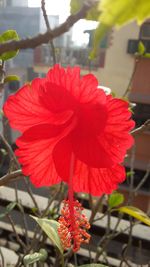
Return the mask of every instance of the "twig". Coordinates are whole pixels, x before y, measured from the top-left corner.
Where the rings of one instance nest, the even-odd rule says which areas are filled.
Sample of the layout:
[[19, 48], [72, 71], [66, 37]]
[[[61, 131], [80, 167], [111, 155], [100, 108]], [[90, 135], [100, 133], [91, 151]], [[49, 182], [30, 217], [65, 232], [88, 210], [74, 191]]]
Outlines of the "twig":
[[94, 206], [93, 202], [93, 198], [91, 194], [89, 194], [89, 202], [90, 210], [93, 211]]
[[[115, 233], [113, 229], [113, 231], [110, 235], [109, 238], [113, 239], [114, 238], [115, 238], [121, 234], [125, 233], [129, 230], [130, 230], [131, 225], [128, 226], [122, 230], [120, 230], [120, 231]], [[134, 226], [138, 225], [142, 222], [137, 221], [133, 222], [133, 226]]]
[[[43, 14], [43, 15], [47, 29], [50, 33], [51, 31], [51, 29], [49, 21], [47, 15], [45, 7], [45, 0], [41, 0], [41, 7]], [[56, 60], [55, 49], [54, 44], [52, 39], [49, 43], [51, 48], [53, 60], [53, 64], [57, 63], [56, 62]]]
[[0, 186], [3, 186], [9, 183], [10, 182], [11, 182], [24, 176], [21, 170], [17, 170], [17, 171], [12, 172], [8, 174], [7, 174], [0, 178]]
[[37, 202], [34, 196], [30, 186], [30, 182], [27, 180], [26, 179], [24, 176], [24, 180], [27, 191], [31, 198], [33, 202], [33, 203], [35, 206], [37, 210], [39, 215], [41, 215], [41, 211], [40, 210]]
[[[34, 235], [32, 239], [32, 241], [30, 245], [27, 249], [26, 253], [28, 254], [31, 250], [36, 248], [36, 247], [39, 243], [39, 241], [41, 238], [43, 234], [43, 232], [40, 227], [41, 226], [37, 225], [36, 226], [34, 230]], [[49, 208], [52, 203], [57, 197], [60, 193], [61, 192], [62, 184], [60, 184], [60, 187], [58, 189], [51, 198], [48, 203], [46, 208], [44, 210], [40, 215], [41, 218], [45, 217], [47, 214]]]
[[134, 190], [134, 193], [136, 193], [141, 187], [145, 182], [149, 176], [150, 172], [150, 164], [149, 164], [146, 172], [142, 179], [139, 183]]
[[14, 161], [17, 168], [20, 168], [19, 162], [18, 161], [12, 149], [12, 148], [2, 133], [0, 133], [0, 137], [3, 142], [5, 146], [7, 151], [10, 158], [10, 159], [14, 159], [12, 160]]
[[45, 217], [46, 216], [49, 209], [52, 203], [55, 199], [58, 199], [56, 198], [60, 195], [62, 188], [62, 183], [60, 183], [60, 185], [58, 189], [54, 194], [49, 200], [47, 206], [43, 212], [42, 215], [42, 217]]
[[124, 262], [125, 262], [127, 266], [132, 267], [128, 262], [127, 256], [128, 252], [131, 247], [132, 243], [132, 236], [133, 228], [134, 224], [131, 217], [130, 218], [130, 225], [128, 238], [128, 242], [123, 249], [122, 253], [122, 257], [119, 267], [122, 267]]
[[131, 132], [132, 135], [138, 134], [143, 132], [147, 130], [150, 130], [150, 119], [149, 119], [147, 120], [146, 120], [144, 124], [141, 126], [137, 128], [132, 131]]
[[130, 169], [131, 174], [129, 178], [129, 188], [128, 192], [129, 194], [128, 193], [127, 205], [131, 205], [132, 202], [134, 198], [133, 192], [134, 190], [134, 168], [135, 158], [136, 150], [136, 146], [134, 145], [131, 150], [131, 154], [130, 165], [131, 166]]
[[95, 206], [92, 211], [91, 214], [89, 221], [90, 224], [92, 224], [94, 220], [95, 216], [99, 210], [100, 210], [103, 203], [103, 201], [105, 197], [105, 195], [104, 195], [98, 199]]
[[28, 223], [25, 215], [24, 208], [20, 202], [19, 203], [19, 199], [17, 203], [18, 205], [18, 207], [22, 215], [22, 219], [24, 227], [24, 233], [26, 241], [27, 247], [29, 245], [29, 241], [28, 228]]
[[4, 256], [0, 247], [0, 251], [1, 261], [1, 267], [5, 267], [5, 263]]
[[86, 2], [83, 6], [80, 11], [75, 14], [69, 16], [66, 21], [59, 26], [54, 29], [50, 31], [46, 31], [44, 34], [40, 34], [34, 37], [30, 38], [22, 39], [18, 41], [11, 41], [0, 45], [0, 55], [5, 52], [12, 51], [19, 49], [25, 49], [32, 48], [32, 49], [42, 44], [47, 43], [57, 37], [68, 31], [76, 22], [85, 17], [87, 12], [98, 2], [96, 1], [89, 1], [91, 2]]
[[18, 259], [14, 267], [18, 267], [19, 263], [22, 261], [22, 257], [19, 253]]
[[20, 238], [17, 232], [13, 221], [10, 215], [7, 215], [7, 217], [12, 227], [13, 231], [15, 234], [17, 240], [20, 245], [25, 249], [26, 249], [26, 245], [24, 243]]
[[134, 67], [129, 81], [129, 82], [125, 92], [124, 91], [123, 97], [126, 97], [129, 92], [131, 88], [131, 86], [135, 73], [136, 72], [139, 60], [139, 56], [138, 59], [136, 56], [135, 61]]

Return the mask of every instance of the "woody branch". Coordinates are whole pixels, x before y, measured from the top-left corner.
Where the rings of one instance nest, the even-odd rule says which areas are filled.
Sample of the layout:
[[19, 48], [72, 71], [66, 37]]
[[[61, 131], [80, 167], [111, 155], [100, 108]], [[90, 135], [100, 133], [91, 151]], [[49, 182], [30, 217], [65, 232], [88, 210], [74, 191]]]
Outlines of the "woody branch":
[[90, 0], [92, 1], [87, 1], [82, 7], [80, 11], [75, 14], [69, 16], [64, 23], [63, 23], [54, 29], [52, 30], [47, 30], [44, 34], [40, 34], [34, 37], [30, 38], [22, 39], [18, 41], [11, 41], [0, 45], [0, 55], [5, 52], [12, 51], [19, 49], [25, 49], [32, 48], [32, 49], [40, 45], [50, 42], [50, 41], [66, 32], [78, 21], [81, 19], [85, 18], [86, 15], [89, 10], [95, 5], [97, 1], [93, 0], [95, 1]]

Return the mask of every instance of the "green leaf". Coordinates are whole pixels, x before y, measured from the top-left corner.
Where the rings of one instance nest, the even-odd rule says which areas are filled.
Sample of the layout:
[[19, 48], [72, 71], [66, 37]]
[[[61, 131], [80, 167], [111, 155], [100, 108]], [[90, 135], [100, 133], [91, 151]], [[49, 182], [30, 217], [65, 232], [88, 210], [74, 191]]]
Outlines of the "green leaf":
[[140, 24], [146, 19], [150, 16], [150, 1], [144, 0], [121, 0], [123, 1], [117, 0], [101, 0], [99, 3], [99, 9], [101, 12], [99, 19], [101, 22], [107, 25], [112, 26], [121, 26], [125, 24], [134, 20], [135, 20]]
[[109, 207], [112, 208], [118, 206], [124, 202], [124, 198], [123, 194], [117, 192], [113, 192], [109, 197], [108, 202]]
[[38, 252], [34, 252], [36, 253], [26, 255], [23, 259], [24, 265], [32, 264], [38, 261], [40, 261], [44, 262], [47, 258], [48, 254], [46, 250], [44, 249], [40, 249], [40, 251]]
[[62, 254], [63, 254], [63, 249], [60, 238], [59, 239], [58, 230], [57, 232], [59, 225], [59, 223], [57, 221], [53, 220], [51, 220], [43, 218], [43, 219], [35, 217], [36, 216], [31, 216], [39, 225], [49, 238], [50, 238], [54, 245], [56, 245], [58, 249], [59, 249]]
[[[94, 7], [93, 7], [87, 12], [86, 19], [89, 20], [98, 21], [99, 15], [100, 17], [100, 12], [98, 6], [98, 2], [97, 2]], [[84, 0], [71, 0], [70, 4], [70, 8], [71, 14], [75, 14], [76, 13], [81, 9], [83, 5], [86, 1]]]
[[150, 58], [150, 53], [146, 53], [142, 56], [145, 58]]
[[[6, 31], [0, 35], [0, 44], [2, 44], [9, 41], [15, 40], [19, 40], [19, 37], [16, 31], [14, 30], [8, 30]], [[17, 55], [19, 50], [15, 50], [17, 51], [10, 51], [6, 52], [1, 55], [0, 54], [0, 59], [4, 61], [8, 60], [16, 56]]]
[[130, 177], [136, 173], [133, 171], [128, 171], [126, 174], [127, 177]]
[[107, 25], [99, 23], [94, 33], [93, 42], [93, 48], [89, 56], [89, 59], [93, 60], [95, 57], [96, 59], [97, 53], [99, 51], [100, 43], [103, 39], [106, 34], [110, 29], [111, 28], [107, 26]]
[[4, 82], [5, 83], [13, 81], [20, 81], [20, 78], [16, 75], [9, 75], [5, 77]]
[[144, 55], [144, 54], [146, 50], [144, 45], [143, 42], [140, 41], [138, 44], [138, 51], [139, 55], [142, 55], [140, 56]]
[[96, 28], [97, 34], [96, 32], [96, 37], [94, 40], [94, 47], [92, 53], [91, 58], [95, 57], [99, 48], [97, 45], [103, 38], [112, 27], [117, 26], [121, 27], [122, 26], [132, 21], [136, 21], [140, 24], [146, 19], [150, 16], [150, 1], [144, 0], [112, 0], [102, 0], [98, 2], [99, 17], [98, 20], [100, 23], [97, 30]]
[[110, 267], [102, 264], [84, 264], [86, 265], [81, 265], [78, 267]]
[[1, 219], [11, 212], [13, 210], [17, 203], [15, 202], [11, 202], [13, 203], [8, 204], [5, 209], [1, 214], [0, 212], [0, 219]]
[[34, 207], [31, 208], [32, 213], [36, 215], [37, 211], [38, 213], [38, 208]]
[[149, 227], [150, 225], [150, 217], [146, 216], [148, 215], [144, 213], [144, 212], [137, 208], [132, 206], [124, 206], [118, 209], [119, 211], [127, 214], [130, 215], [140, 221], [148, 225]]

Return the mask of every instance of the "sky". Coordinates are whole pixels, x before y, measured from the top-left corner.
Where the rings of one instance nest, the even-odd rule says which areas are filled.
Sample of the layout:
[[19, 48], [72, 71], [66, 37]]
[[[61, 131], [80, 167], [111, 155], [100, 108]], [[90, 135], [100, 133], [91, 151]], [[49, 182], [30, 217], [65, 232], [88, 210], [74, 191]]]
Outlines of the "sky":
[[[59, 20], [61, 24], [69, 15], [70, 13], [70, 0], [45, 0], [46, 6], [47, 14], [52, 15], [59, 15]], [[81, 20], [75, 24], [73, 30], [73, 34], [72, 39], [75, 44], [79, 46], [86, 45], [88, 42], [88, 34], [82, 33], [87, 29], [92, 29], [96, 27], [97, 23], [95, 22]], [[39, 7], [41, 4], [41, 0], [28, 0], [28, 5], [31, 7]]]
[[[46, 6], [47, 14], [53, 15], [57, 15], [57, 13], [60, 17], [61, 22], [69, 15], [70, 7], [69, 9], [70, 0], [45, 0]], [[31, 7], [37, 7], [41, 5], [41, 0], [28, 0], [28, 5]]]

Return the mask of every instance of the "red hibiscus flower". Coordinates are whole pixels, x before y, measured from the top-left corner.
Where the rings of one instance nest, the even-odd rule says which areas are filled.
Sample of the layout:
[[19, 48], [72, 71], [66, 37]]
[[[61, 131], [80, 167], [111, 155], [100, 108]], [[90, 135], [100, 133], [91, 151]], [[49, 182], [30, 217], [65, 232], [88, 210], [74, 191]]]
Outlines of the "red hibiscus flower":
[[36, 186], [49, 186], [63, 181], [69, 183], [71, 160], [73, 155], [74, 161], [72, 169], [72, 184], [74, 192], [86, 192], [96, 196], [105, 193], [111, 193], [125, 178], [125, 172], [124, 168], [121, 164], [127, 151], [133, 144], [133, 139], [129, 132], [134, 126], [134, 122], [130, 119], [131, 113], [128, 109], [128, 103], [120, 99], [114, 98], [110, 95], [106, 95], [103, 90], [97, 88], [98, 84], [97, 80], [91, 73], [80, 78], [80, 68], [78, 67], [64, 69], [56, 64], [48, 73], [46, 78], [37, 78], [33, 80], [31, 84], [27, 84], [16, 93], [8, 98], [4, 106], [4, 113], [8, 118], [12, 127], [20, 131], [23, 134], [16, 141], [18, 148], [16, 152], [24, 174], [30, 177], [32, 183]]

